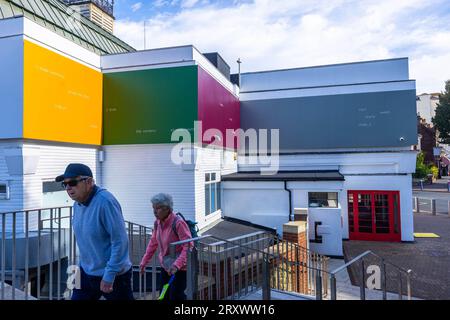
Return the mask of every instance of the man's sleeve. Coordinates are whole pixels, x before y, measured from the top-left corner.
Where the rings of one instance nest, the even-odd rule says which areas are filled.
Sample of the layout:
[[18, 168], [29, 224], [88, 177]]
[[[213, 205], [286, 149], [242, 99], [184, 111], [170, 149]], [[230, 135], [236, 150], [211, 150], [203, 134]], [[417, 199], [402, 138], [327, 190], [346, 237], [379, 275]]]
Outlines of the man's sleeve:
[[125, 260], [129, 259], [128, 252], [128, 238], [125, 227], [125, 223], [122, 215], [122, 211], [120, 205], [117, 200], [113, 199], [106, 202], [101, 211], [102, 213], [102, 221], [106, 230], [110, 234], [111, 248], [111, 253], [110, 258], [107, 263], [103, 277], [104, 282], [113, 283], [116, 275], [123, 270], [121, 269]]

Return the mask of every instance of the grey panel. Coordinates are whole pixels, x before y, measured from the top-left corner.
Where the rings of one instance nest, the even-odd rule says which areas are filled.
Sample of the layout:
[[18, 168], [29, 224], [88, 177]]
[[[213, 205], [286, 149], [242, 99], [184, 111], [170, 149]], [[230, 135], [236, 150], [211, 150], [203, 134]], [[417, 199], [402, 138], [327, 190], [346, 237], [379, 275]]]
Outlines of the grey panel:
[[417, 143], [416, 112], [416, 94], [415, 90], [349, 94], [251, 101], [241, 101], [241, 125], [243, 129], [280, 129], [280, 152], [289, 152], [306, 149], [349, 148], [372, 147], [403, 147], [413, 145]]
[[409, 80], [408, 63], [408, 58], [393, 59], [370, 61], [330, 65], [300, 68], [281, 70], [274, 70], [251, 73], [245, 73], [241, 75], [241, 92], [246, 92], [295, 88], [314, 87], [338, 85], [343, 85], [359, 83], [366, 83]]

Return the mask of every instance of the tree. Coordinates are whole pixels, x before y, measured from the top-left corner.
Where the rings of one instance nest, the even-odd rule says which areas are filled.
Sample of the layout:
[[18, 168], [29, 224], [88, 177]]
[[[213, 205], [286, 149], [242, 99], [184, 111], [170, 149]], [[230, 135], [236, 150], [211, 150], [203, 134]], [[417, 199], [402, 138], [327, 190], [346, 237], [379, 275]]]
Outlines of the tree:
[[417, 155], [416, 164], [416, 170], [413, 176], [416, 179], [422, 179], [426, 178], [429, 174], [432, 174], [434, 178], [438, 178], [438, 167], [433, 164], [428, 164], [428, 165], [424, 163], [424, 154], [425, 153], [421, 152]]
[[424, 154], [425, 153], [421, 152], [417, 155], [416, 164], [416, 170], [413, 176], [417, 179], [422, 179], [426, 177], [429, 172], [429, 168], [424, 162]]
[[439, 142], [446, 144], [450, 144], [450, 80], [447, 80], [445, 84], [445, 91], [441, 94], [439, 98], [439, 102], [435, 111], [435, 116], [432, 120], [433, 124], [439, 132]]

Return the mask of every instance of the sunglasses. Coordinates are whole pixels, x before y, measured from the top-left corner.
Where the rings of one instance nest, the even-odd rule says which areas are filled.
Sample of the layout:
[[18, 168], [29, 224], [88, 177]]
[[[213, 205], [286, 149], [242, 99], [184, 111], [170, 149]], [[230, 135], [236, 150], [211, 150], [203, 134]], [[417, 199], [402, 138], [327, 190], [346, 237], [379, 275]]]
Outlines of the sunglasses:
[[82, 178], [80, 179], [76, 179], [70, 180], [66, 182], [62, 182], [61, 184], [64, 189], [68, 186], [73, 187], [77, 186], [78, 183], [82, 181], [84, 181], [90, 178]]

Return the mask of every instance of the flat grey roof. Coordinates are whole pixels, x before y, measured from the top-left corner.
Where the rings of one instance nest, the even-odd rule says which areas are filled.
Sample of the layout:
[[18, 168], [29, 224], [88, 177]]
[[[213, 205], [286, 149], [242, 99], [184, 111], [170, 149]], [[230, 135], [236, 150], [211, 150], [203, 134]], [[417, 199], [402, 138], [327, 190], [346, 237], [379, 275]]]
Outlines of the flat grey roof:
[[223, 175], [221, 178], [222, 181], [343, 181], [345, 180], [344, 176], [337, 171], [280, 171], [273, 175], [263, 175], [258, 170], [253, 172], [240, 172], [227, 175]]

